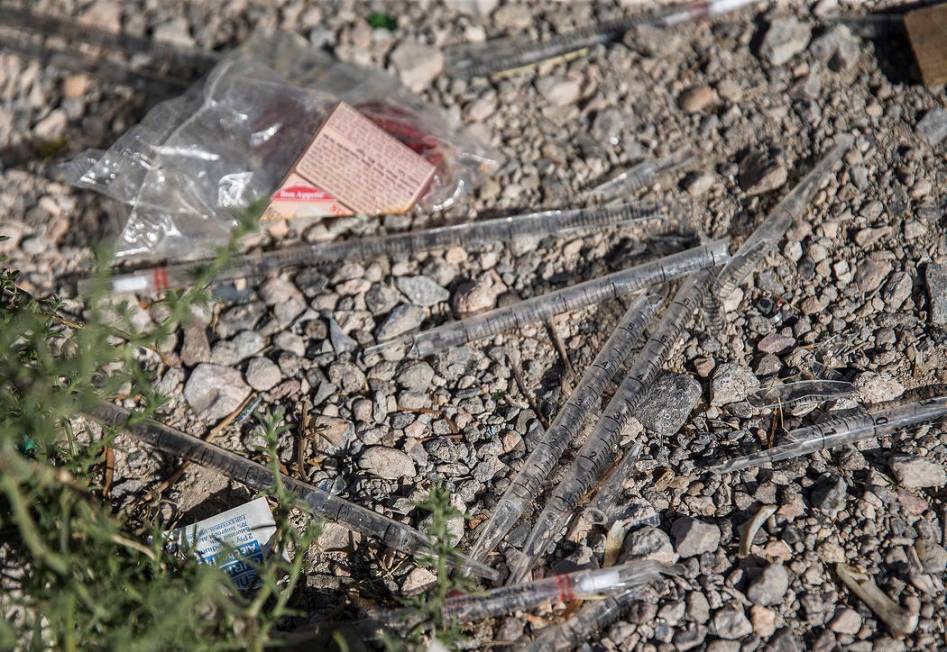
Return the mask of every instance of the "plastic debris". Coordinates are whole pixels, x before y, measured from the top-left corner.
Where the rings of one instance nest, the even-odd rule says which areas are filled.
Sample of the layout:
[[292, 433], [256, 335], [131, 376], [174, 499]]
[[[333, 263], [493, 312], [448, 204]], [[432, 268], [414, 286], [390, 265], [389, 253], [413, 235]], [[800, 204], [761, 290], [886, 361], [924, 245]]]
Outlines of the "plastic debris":
[[366, 18], [366, 22], [374, 29], [384, 29], [390, 31], [397, 29], [397, 20], [390, 15], [383, 12], [371, 12]]
[[881, 619], [896, 636], [902, 637], [912, 634], [916, 629], [919, 623], [919, 611], [920, 603], [915, 597], [908, 598], [912, 603], [907, 607], [902, 607], [893, 600], [881, 590], [869, 575], [847, 564], [836, 564], [836, 573], [841, 581]]
[[640, 456], [643, 446], [640, 442], [635, 442], [629, 450], [606, 478], [586, 509], [584, 517], [588, 522], [607, 526], [617, 518], [619, 513], [624, 507], [620, 501], [623, 485], [627, 477], [631, 475]]
[[631, 28], [640, 24], [648, 24], [658, 27], [668, 27], [689, 21], [713, 16], [736, 10], [758, 0], [694, 0], [681, 6], [652, 15], [641, 15], [598, 23], [541, 41], [523, 41], [519, 39], [496, 39], [474, 47], [469, 46], [458, 48], [448, 56], [447, 68], [451, 75], [465, 77], [487, 76], [528, 67], [547, 60], [561, 58], [597, 45], [610, 43], [619, 39]]
[[779, 406], [786, 407], [800, 403], [836, 401], [854, 395], [855, 387], [851, 383], [831, 380], [805, 380], [796, 382], [781, 384], [760, 389], [749, 394], [746, 400], [755, 408], [765, 408]]
[[631, 368], [607, 406], [598, 423], [578, 454], [565, 477], [559, 484], [537, 520], [524, 546], [524, 553], [511, 571], [511, 581], [516, 582], [523, 579], [569, 519], [573, 516], [580, 500], [602, 476], [617, 455], [616, 450], [625, 424], [635, 411], [654, 381], [692, 317], [711, 281], [712, 270], [703, 270], [693, 274], [685, 280], [651, 336], [636, 357]]
[[570, 618], [562, 623], [544, 628], [526, 649], [530, 652], [547, 652], [551, 650], [570, 650], [584, 642], [589, 640], [613, 623], [638, 599], [642, 592], [642, 587], [636, 587], [624, 592], [608, 596], [600, 600], [587, 602]]
[[727, 240], [718, 240], [711, 243], [548, 293], [462, 320], [451, 322], [435, 328], [386, 341], [366, 350], [366, 355], [395, 345], [406, 347], [408, 357], [423, 357], [451, 347], [460, 346], [470, 342], [534, 323], [540, 323], [556, 314], [573, 311], [625, 295], [654, 284], [664, 283], [701, 269], [718, 265], [727, 260]]
[[[179, 260], [212, 256], [218, 246], [226, 244], [237, 222], [235, 212], [270, 199], [270, 214], [315, 217], [396, 211], [418, 202], [431, 210], [449, 207], [499, 164], [495, 154], [475, 139], [452, 128], [441, 110], [423, 103], [394, 78], [380, 72], [341, 62], [313, 47], [298, 34], [261, 32], [224, 56], [204, 78], [183, 95], [159, 104], [106, 151], [88, 150], [58, 169], [65, 181], [102, 193], [130, 207], [128, 220], [114, 245], [117, 259], [170, 257]], [[338, 166], [325, 164], [330, 157]]]
[[519, 521], [522, 516], [542, 491], [544, 481], [552, 471], [570, 442], [575, 441], [593, 409], [598, 406], [607, 384], [617, 372], [648, 323], [660, 307], [662, 297], [651, 293], [633, 302], [578, 383], [569, 399], [556, 416], [553, 422], [531, 452], [526, 462], [493, 510], [489, 520], [483, 527], [474, 546], [468, 555], [481, 561]]
[[758, 466], [768, 462], [776, 462], [806, 455], [819, 450], [830, 448], [892, 433], [898, 430], [938, 420], [947, 416], [947, 396], [941, 396], [870, 413], [858, 411], [793, 430], [787, 435], [785, 444], [733, 459], [709, 468], [711, 472], [723, 474]]
[[615, 175], [609, 179], [587, 190], [584, 194], [600, 201], [607, 202], [629, 194], [654, 182], [658, 177], [679, 169], [696, 158], [692, 148], [686, 147], [668, 156], [657, 159], [643, 161]]
[[179, 551], [195, 555], [200, 562], [211, 565], [216, 565], [227, 574], [239, 589], [249, 589], [255, 585], [258, 575], [257, 569], [264, 561], [269, 551], [269, 542], [276, 531], [276, 526], [265, 496], [191, 525], [173, 530], [165, 536], [166, 544], [172, 552]]
[[[274, 486], [275, 474], [266, 467], [187, 433], [150, 419], [136, 419], [130, 410], [107, 403], [99, 403], [88, 411], [88, 415], [105, 425], [123, 429], [143, 443], [196, 464], [212, 469], [251, 488], [262, 491]], [[357, 532], [378, 538], [392, 548], [410, 555], [432, 555], [434, 549], [428, 538], [415, 529], [292, 477], [280, 474], [282, 484], [301, 499], [312, 514], [340, 523]], [[498, 574], [493, 569], [460, 555], [448, 559], [452, 565], [465, 568], [477, 575], [494, 580]]]
[[[580, 571], [557, 575], [525, 583], [449, 598], [445, 601], [443, 611], [445, 616], [458, 622], [466, 622], [504, 615], [516, 611], [532, 609], [544, 604], [590, 599], [617, 593], [654, 580], [664, 575], [675, 576], [680, 574], [680, 570], [676, 567], [649, 560], [636, 560], [615, 567]], [[389, 622], [409, 613], [399, 609], [385, 617], [384, 621]]]
[[842, 157], [855, 140], [852, 135], [841, 135], [836, 138], [836, 144], [808, 174], [784, 197], [740, 247], [717, 277], [705, 306], [711, 321], [719, 321], [719, 302], [730, 294], [745, 281], [771, 249], [777, 245], [794, 220], [801, 218], [823, 180], [832, 172], [832, 168]]
[[[456, 245], [469, 246], [492, 242], [508, 242], [516, 237], [558, 235], [570, 232], [624, 225], [644, 225], [664, 222], [668, 212], [656, 206], [639, 204], [623, 204], [611, 207], [556, 209], [393, 234], [358, 238], [325, 244], [293, 246], [266, 252], [235, 256], [215, 277], [215, 282], [240, 278], [260, 278], [271, 272], [291, 268], [333, 263], [343, 260], [372, 260], [382, 256], [406, 256], [421, 251]], [[157, 267], [113, 276], [111, 282], [112, 292], [153, 292], [190, 285], [198, 272], [208, 261], [202, 261]], [[87, 292], [92, 282], [80, 282], [80, 292]]]

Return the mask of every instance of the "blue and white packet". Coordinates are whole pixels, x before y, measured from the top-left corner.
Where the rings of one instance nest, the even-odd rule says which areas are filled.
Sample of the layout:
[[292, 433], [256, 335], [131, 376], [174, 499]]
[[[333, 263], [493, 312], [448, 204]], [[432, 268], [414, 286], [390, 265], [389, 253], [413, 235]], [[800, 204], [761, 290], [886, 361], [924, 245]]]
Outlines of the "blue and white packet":
[[172, 551], [188, 552], [195, 555], [202, 563], [215, 564], [228, 574], [235, 585], [242, 590], [250, 589], [256, 584], [258, 576], [257, 569], [269, 555], [270, 541], [276, 531], [275, 521], [266, 499], [262, 497], [199, 522], [169, 532], [166, 541]]

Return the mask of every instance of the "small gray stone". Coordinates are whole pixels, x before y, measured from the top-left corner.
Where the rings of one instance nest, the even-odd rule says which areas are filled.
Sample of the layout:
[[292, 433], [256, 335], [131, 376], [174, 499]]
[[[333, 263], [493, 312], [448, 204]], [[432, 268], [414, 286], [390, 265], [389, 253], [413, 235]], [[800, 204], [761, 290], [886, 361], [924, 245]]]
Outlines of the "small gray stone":
[[926, 268], [925, 276], [930, 303], [929, 317], [931, 321], [936, 324], [947, 324], [947, 265], [941, 264], [929, 263]]
[[456, 289], [452, 298], [452, 308], [457, 316], [462, 317], [478, 313], [494, 307], [498, 298], [506, 289], [489, 274], [485, 274], [475, 282], [471, 281], [463, 283]]
[[767, 354], [761, 357], [755, 362], [754, 372], [757, 377], [763, 377], [770, 376], [779, 372], [782, 368], [782, 362], [775, 354]]
[[942, 546], [930, 540], [922, 539], [916, 542], [914, 546], [921, 564], [926, 572], [933, 574], [940, 575], [944, 573], [947, 568], [947, 550]]
[[747, 591], [747, 597], [756, 604], [764, 605], [772, 605], [780, 602], [788, 589], [789, 579], [788, 572], [782, 564], [771, 564], [762, 570], [759, 574], [751, 583]]
[[389, 312], [401, 301], [401, 297], [397, 291], [388, 285], [380, 283], [375, 283], [365, 294], [365, 299], [366, 307], [375, 315], [383, 314]]
[[821, 478], [814, 487], [811, 494], [811, 503], [817, 508], [828, 513], [835, 513], [844, 508], [847, 500], [847, 491], [848, 487], [845, 481], [840, 477], [832, 475], [826, 475]]
[[766, 652], [802, 652], [803, 649], [798, 640], [788, 627], [779, 631], [771, 637], [765, 649]]
[[716, 635], [723, 639], [732, 640], [740, 639], [752, 633], [752, 626], [745, 614], [743, 610], [736, 606], [729, 606], [718, 610], [714, 613], [712, 621], [712, 628]]
[[862, 625], [862, 619], [858, 612], [850, 608], [840, 608], [836, 613], [829, 625], [831, 630], [837, 633], [851, 635], [857, 634]]
[[703, 172], [699, 173], [692, 173], [686, 177], [683, 183], [684, 190], [692, 197], [698, 197], [707, 193], [716, 184], [716, 177], [712, 174], [708, 172]]
[[444, 301], [448, 300], [450, 296], [449, 292], [427, 276], [420, 275], [411, 277], [406, 276], [400, 277], [396, 280], [396, 284], [399, 290], [407, 296], [413, 304], [420, 306], [431, 306]]
[[862, 292], [869, 293], [874, 291], [879, 288], [892, 269], [892, 265], [889, 261], [881, 260], [865, 259], [858, 267], [854, 279], [859, 288]]
[[402, 82], [412, 91], [419, 92], [425, 89], [441, 72], [444, 66], [444, 56], [440, 49], [413, 42], [404, 42], [391, 53], [391, 62], [397, 71]]
[[736, 363], [726, 363], [717, 368], [711, 383], [711, 406], [720, 406], [745, 400], [748, 394], [759, 387], [759, 381], [749, 369]]
[[795, 338], [777, 333], [771, 333], [759, 341], [757, 345], [758, 350], [764, 353], [769, 353], [774, 354], [779, 353], [788, 349], [795, 345]]
[[861, 53], [861, 49], [857, 40], [847, 26], [839, 25], [830, 30], [813, 40], [809, 47], [810, 50], [817, 59], [827, 64], [830, 69], [837, 72], [848, 70], [857, 63]]
[[195, 320], [185, 327], [183, 335], [183, 342], [180, 353], [180, 358], [183, 365], [188, 366], [193, 366], [202, 362], [208, 362], [211, 358], [211, 352], [206, 330], [206, 325], [201, 321]]
[[760, 52], [771, 64], [777, 66], [786, 63], [796, 55], [806, 49], [811, 36], [811, 27], [793, 17], [776, 19], [772, 21], [762, 41]]
[[579, 98], [581, 88], [579, 82], [575, 80], [556, 76], [548, 76], [540, 78], [536, 83], [537, 89], [546, 101], [555, 106], [564, 106], [572, 104]]
[[947, 137], [947, 109], [939, 107], [927, 112], [917, 125], [917, 132], [925, 141], [932, 148], [936, 146]]
[[661, 563], [672, 564], [678, 560], [679, 556], [674, 549], [667, 534], [658, 528], [647, 526], [629, 533], [623, 545], [623, 557], [627, 559], [640, 559], [657, 561]]
[[342, 353], [356, 349], [358, 346], [358, 342], [344, 333], [335, 319], [331, 317], [329, 319], [329, 336], [333, 349], [338, 353]]
[[417, 329], [420, 325], [423, 319], [424, 313], [419, 307], [402, 304], [393, 309], [377, 329], [375, 334], [378, 341], [382, 341], [393, 338]]
[[635, 414], [636, 418], [644, 427], [661, 436], [670, 436], [676, 434], [683, 425], [701, 397], [701, 385], [689, 375], [665, 372], [660, 375]]
[[880, 296], [885, 302], [888, 309], [893, 311], [898, 310], [911, 294], [913, 289], [913, 280], [910, 274], [903, 272], [895, 272], [889, 278], [881, 290]]
[[674, 30], [664, 29], [646, 23], [642, 23], [627, 31], [623, 39], [624, 44], [630, 48], [648, 57], [661, 58], [668, 55], [678, 49], [681, 41], [680, 37]]
[[684, 558], [695, 556], [705, 552], [710, 552], [716, 550], [720, 541], [720, 530], [716, 525], [704, 522], [688, 517], [681, 517], [674, 522], [671, 529], [671, 534], [674, 538], [675, 548], [678, 554]]
[[422, 361], [418, 361], [407, 364], [398, 374], [397, 381], [404, 388], [418, 392], [425, 392], [431, 390], [431, 383], [434, 376], [434, 371], [428, 363]]
[[251, 390], [245, 383], [240, 372], [232, 368], [202, 362], [193, 370], [184, 388], [185, 399], [198, 416], [207, 421], [216, 421], [234, 412], [247, 397]]
[[155, 27], [153, 36], [156, 41], [167, 43], [184, 48], [195, 48], [195, 42], [189, 31], [189, 26], [186, 18], [182, 16], [172, 19]]
[[689, 88], [680, 94], [678, 100], [678, 104], [683, 111], [690, 113], [699, 112], [714, 103], [717, 99], [716, 92], [709, 86], [704, 84]]
[[786, 183], [788, 176], [787, 170], [780, 161], [771, 158], [763, 151], [752, 151], [740, 161], [738, 175], [738, 183], [748, 196], [753, 196], [769, 192], [779, 188]]
[[904, 386], [889, 374], [866, 371], [858, 375], [854, 382], [857, 394], [869, 405], [892, 400], [904, 393]]
[[306, 348], [304, 339], [300, 335], [287, 331], [282, 331], [273, 338], [273, 345], [280, 350], [292, 353], [297, 356], [302, 357], [305, 353]]
[[211, 362], [218, 365], [234, 365], [259, 352], [264, 348], [264, 339], [257, 331], [242, 331], [231, 339], [219, 342], [214, 346], [211, 355]]
[[896, 455], [889, 460], [889, 465], [895, 477], [901, 486], [914, 489], [934, 487], [940, 487], [947, 484], [947, 474], [941, 464], [921, 457], [910, 455]]
[[408, 455], [397, 449], [381, 446], [372, 446], [365, 449], [359, 459], [359, 467], [371, 474], [386, 479], [396, 480], [405, 477], [415, 477], [416, 469], [414, 463]]
[[352, 423], [343, 419], [321, 415], [314, 420], [314, 441], [316, 450], [324, 454], [333, 455], [345, 449], [354, 434], [354, 427]]
[[265, 357], [254, 357], [249, 363], [245, 375], [247, 383], [254, 389], [258, 391], [267, 391], [279, 383], [282, 378], [281, 371], [277, 365]]

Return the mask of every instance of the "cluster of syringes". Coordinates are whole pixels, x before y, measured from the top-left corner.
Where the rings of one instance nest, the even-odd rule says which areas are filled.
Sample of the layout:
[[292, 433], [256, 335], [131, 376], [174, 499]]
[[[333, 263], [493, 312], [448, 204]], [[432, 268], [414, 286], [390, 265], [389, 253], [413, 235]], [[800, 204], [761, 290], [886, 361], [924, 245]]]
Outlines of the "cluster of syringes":
[[[461, 620], [492, 616], [554, 600], [604, 597], [584, 606], [566, 623], [545, 629], [533, 644], [535, 649], [572, 644], [618, 617], [622, 608], [635, 599], [642, 583], [675, 571], [667, 567], [639, 562], [595, 571], [530, 581], [530, 572], [589, 498], [583, 512], [591, 522], [608, 527], [620, 514], [614, 503], [643, 446], [638, 440], [623, 454], [619, 446], [626, 423], [641, 406], [644, 396], [703, 307], [709, 319], [719, 319], [719, 300], [748, 277], [796, 219], [801, 219], [812, 198], [854, 139], [844, 135], [803, 180], [781, 201], [731, 258], [726, 239], [712, 242], [480, 314], [377, 344], [365, 354], [401, 346], [409, 356], [419, 357], [547, 320], [551, 316], [619, 297], [631, 297], [628, 308], [492, 512], [469, 553], [448, 560], [457, 568], [492, 580], [499, 576], [485, 561], [514, 526], [523, 521], [543, 493], [545, 483], [571, 443], [580, 441], [586, 424], [595, 424], [542, 508], [510, 573], [508, 587], [450, 599], [444, 615]], [[372, 255], [539, 233], [552, 235], [567, 230], [659, 222], [664, 215], [657, 208], [628, 205], [552, 211], [369, 239]], [[708, 467], [709, 472], [726, 473], [892, 432], [947, 416], [947, 397], [938, 397], [874, 412], [856, 411], [791, 431], [782, 445]], [[154, 421], [135, 422], [128, 411], [105, 403], [93, 408], [90, 415], [110, 425], [123, 426], [149, 445], [216, 470], [253, 488], [264, 489], [274, 484], [274, 472], [245, 458]], [[377, 538], [393, 548], [413, 555], [431, 553], [432, 543], [418, 530], [285, 475], [282, 480], [311, 512]], [[852, 393], [848, 382], [816, 380], [760, 390], [750, 401], [759, 406], [822, 398], [833, 400]], [[242, 259], [232, 268], [234, 276], [327, 259], [318, 248], [304, 248], [267, 263], [266, 254]], [[397, 627], [400, 611], [372, 616], [382, 627]], [[357, 250], [355, 242], [323, 247], [335, 254]], [[601, 398], [612, 381], [619, 386], [602, 410]], [[666, 286], [680, 280], [678, 289], [665, 307]], [[184, 269], [167, 277], [186, 281]], [[597, 492], [593, 491], [611, 468], [615, 469]], [[647, 330], [648, 334], [636, 355], [631, 354]]]

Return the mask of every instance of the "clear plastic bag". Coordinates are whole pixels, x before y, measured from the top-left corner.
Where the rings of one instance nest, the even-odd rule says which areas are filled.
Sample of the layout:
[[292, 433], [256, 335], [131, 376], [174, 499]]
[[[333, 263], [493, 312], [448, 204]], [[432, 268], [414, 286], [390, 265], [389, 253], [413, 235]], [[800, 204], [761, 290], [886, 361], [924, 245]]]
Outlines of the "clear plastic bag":
[[61, 168], [64, 177], [76, 186], [93, 189], [130, 206], [129, 218], [114, 247], [117, 259], [164, 258], [180, 259], [205, 257], [226, 240], [236, 223], [235, 211], [272, 194], [337, 102], [344, 100], [436, 167], [435, 174], [419, 204], [430, 209], [446, 209], [498, 164], [497, 157], [481, 144], [451, 128], [442, 112], [422, 102], [387, 74], [347, 64], [311, 47], [297, 34], [256, 35], [216, 65], [206, 78], [180, 97], [159, 104], [106, 152], [88, 151]]

